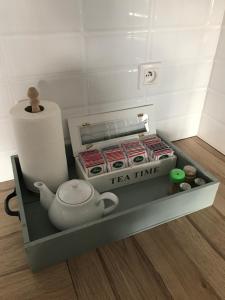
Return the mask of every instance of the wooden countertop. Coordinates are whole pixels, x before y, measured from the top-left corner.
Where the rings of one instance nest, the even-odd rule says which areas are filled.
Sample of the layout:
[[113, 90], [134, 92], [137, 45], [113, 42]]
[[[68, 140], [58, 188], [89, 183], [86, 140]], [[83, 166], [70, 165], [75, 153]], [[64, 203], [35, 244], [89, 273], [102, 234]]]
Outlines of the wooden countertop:
[[[15, 185], [13, 181], [0, 183], [0, 299], [91, 299], [132, 299], [136, 300], [143, 299], [149, 300], [154, 299], [191, 299], [195, 300], [208, 299], [225, 299], [225, 157], [221, 154], [198, 138], [194, 137], [175, 143], [193, 158], [218, 177], [221, 182], [214, 207], [209, 208], [136, 235], [132, 237], [97, 249], [84, 255], [77, 257], [34, 274], [29, 270], [24, 251], [20, 224], [17, 219], [5, 215], [3, 208], [3, 200]], [[13, 204], [16, 208], [16, 198]]]

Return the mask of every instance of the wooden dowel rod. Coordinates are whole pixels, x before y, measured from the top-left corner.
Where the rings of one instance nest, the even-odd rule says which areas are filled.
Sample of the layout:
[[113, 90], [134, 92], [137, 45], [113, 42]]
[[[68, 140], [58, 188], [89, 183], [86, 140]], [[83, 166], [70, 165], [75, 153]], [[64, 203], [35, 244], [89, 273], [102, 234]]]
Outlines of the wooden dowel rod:
[[30, 87], [27, 94], [30, 99], [30, 104], [32, 108], [32, 113], [37, 113], [41, 111], [40, 106], [39, 107], [40, 103], [40, 102], [38, 98], [39, 94], [36, 88], [34, 87]]

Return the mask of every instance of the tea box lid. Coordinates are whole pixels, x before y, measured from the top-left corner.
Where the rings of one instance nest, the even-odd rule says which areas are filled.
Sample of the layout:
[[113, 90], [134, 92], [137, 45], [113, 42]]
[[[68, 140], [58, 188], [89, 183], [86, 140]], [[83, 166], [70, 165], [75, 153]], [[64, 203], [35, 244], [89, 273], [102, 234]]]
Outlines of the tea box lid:
[[154, 104], [114, 111], [94, 114], [85, 115], [79, 117], [75, 116], [68, 119], [68, 123], [73, 152], [74, 156], [77, 156], [79, 152], [94, 149], [100, 149], [104, 147], [118, 143], [125, 140], [138, 138], [141, 136], [152, 134], [156, 134], [154, 118]]

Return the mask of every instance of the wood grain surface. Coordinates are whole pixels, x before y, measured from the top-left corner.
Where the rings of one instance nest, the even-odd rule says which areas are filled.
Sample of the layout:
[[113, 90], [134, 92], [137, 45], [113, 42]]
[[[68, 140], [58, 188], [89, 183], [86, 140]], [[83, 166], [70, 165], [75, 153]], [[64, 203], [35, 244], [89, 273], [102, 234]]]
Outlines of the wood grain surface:
[[[225, 299], [225, 157], [207, 144], [195, 137], [176, 142], [179, 147], [220, 179], [221, 183], [215, 202], [215, 207], [208, 208], [198, 212], [136, 235], [130, 238], [110, 244], [37, 273], [33, 274], [29, 269], [24, 250], [20, 225], [17, 219], [5, 215], [3, 208], [3, 200], [14, 187], [14, 181], [0, 183], [0, 299], [79, 299], [83, 300], [96, 299], [108, 300], [115, 299], [144, 299], [148, 300], [155, 299], [203, 300], [212, 299]], [[13, 209], [17, 207], [16, 198], [12, 204]]]
[[221, 183], [214, 204], [214, 205], [225, 217], [225, 156], [203, 141], [197, 137], [191, 138], [175, 142], [175, 144], [179, 147], [192, 158], [200, 163], [205, 169], [209, 171], [217, 177]]

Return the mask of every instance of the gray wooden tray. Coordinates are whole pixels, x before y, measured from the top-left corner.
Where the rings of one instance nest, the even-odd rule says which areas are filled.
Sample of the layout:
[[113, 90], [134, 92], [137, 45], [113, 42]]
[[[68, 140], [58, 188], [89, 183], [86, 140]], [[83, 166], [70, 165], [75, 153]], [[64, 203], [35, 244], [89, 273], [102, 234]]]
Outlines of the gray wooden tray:
[[[112, 191], [120, 198], [120, 203], [116, 210], [112, 214], [101, 219], [78, 227], [59, 232], [49, 221], [47, 213], [41, 206], [39, 200], [39, 196], [27, 190], [24, 183], [18, 157], [13, 155], [12, 159], [12, 163], [16, 187], [16, 192], [19, 204], [19, 213], [20, 215], [25, 248], [30, 266], [33, 271], [37, 271], [45, 267], [67, 259], [73, 256], [82, 254], [87, 251], [116, 240], [122, 239], [161, 224], [212, 205], [219, 183], [216, 178], [203, 169], [195, 162], [188, 157], [180, 150], [171, 143], [167, 142], [176, 151], [177, 159], [177, 166], [181, 168], [187, 164], [191, 164], [197, 167], [198, 171], [198, 175], [206, 180], [207, 184], [201, 187], [193, 188], [191, 191], [181, 192], [177, 194], [168, 196], [168, 191], [170, 183], [167, 176], [163, 176], [128, 186], [121, 187]], [[67, 146], [67, 153], [70, 178], [76, 178], [75, 167], [71, 147]]]

